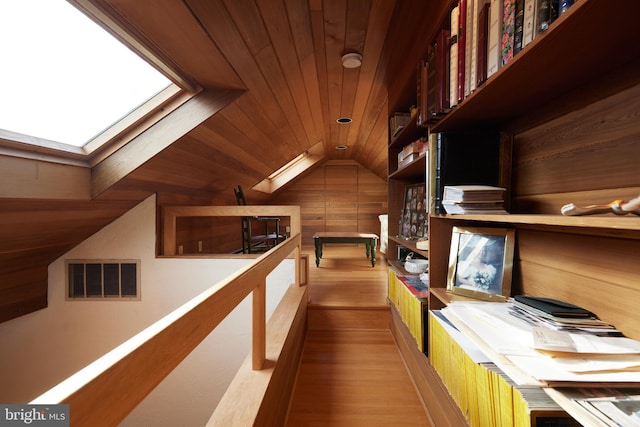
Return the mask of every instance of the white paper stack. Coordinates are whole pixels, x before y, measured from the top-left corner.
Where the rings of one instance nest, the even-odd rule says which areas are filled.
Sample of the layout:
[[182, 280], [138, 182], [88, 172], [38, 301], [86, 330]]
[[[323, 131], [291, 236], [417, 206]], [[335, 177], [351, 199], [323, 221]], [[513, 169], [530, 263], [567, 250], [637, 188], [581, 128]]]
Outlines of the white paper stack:
[[447, 213], [452, 214], [504, 214], [508, 213], [504, 207], [504, 198], [505, 188], [485, 185], [458, 185], [454, 186], [445, 186], [443, 194], [443, 206]]

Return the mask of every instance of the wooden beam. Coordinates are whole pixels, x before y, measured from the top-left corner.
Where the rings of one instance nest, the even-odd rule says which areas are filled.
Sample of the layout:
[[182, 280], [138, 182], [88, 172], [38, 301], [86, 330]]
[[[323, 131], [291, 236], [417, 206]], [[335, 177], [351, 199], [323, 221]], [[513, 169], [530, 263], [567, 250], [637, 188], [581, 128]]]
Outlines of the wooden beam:
[[171, 114], [158, 122], [119, 150], [92, 168], [91, 185], [91, 191], [93, 198], [98, 196], [163, 150], [187, 134], [241, 95], [244, 91], [227, 89], [229, 90], [207, 90], [196, 95]]
[[264, 365], [266, 357], [266, 276], [265, 279], [254, 289], [252, 294], [253, 302], [253, 310], [252, 321], [253, 325], [252, 338], [252, 370], [261, 370]]

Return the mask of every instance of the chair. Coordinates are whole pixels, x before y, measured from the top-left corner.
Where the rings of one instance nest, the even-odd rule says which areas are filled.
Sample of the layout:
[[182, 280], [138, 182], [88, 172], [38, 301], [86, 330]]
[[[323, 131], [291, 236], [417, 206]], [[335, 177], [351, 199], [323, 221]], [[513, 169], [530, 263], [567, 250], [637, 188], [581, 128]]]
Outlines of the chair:
[[[242, 253], [253, 253], [264, 252], [275, 246], [286, 239], [286, 235], [280, 233], [280, 217], [269, 217], [249, 216], [247, 217], [241, 217], [242, 237]], [[243, 206], [247, 204], [242, 188], [238, 184], [238, 189], [234, 188], [234, 191], [238, 205]], [[252, 228], [252, 222], [261, 222], [264, 226], [264, 234], [254, 234]], [[270, 226], [273, 226], [273, 230], [270, 230]]]

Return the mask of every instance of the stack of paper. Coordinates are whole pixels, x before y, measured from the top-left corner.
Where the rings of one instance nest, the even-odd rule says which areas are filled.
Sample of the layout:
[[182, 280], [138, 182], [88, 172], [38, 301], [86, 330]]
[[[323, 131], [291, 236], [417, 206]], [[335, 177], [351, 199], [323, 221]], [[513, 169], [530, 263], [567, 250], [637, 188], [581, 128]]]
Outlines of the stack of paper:
[[483, 348], [496, 364], [519, 384], [531, 384], [547, 386], [595, 386], [599, 387], [629, 385], [640, 386], [640, 342], [621, 336], [604, 336], [597, 334], [559, 330], [536, 325], [514, 314], [513, 303], [461, 303], [455, 302], [442, 311], [455, 326], [469, 336]]
[[[565, 308], [564, 314], [561, 312], [552, 312], [539, 309], [524, 302], [528, 299], [536, 300], [531, 297], [517, 296], [510, 301], [514, 304], [509, 307], [511, 314], [523, 320], [529, 324], [536, 327], [545, 327], [553, 330], [580, 333], [585, 333], [603, 336], [623, 336], [623, 334], [612, 325], [598, 319], [594, 314], [582, 309], [572, 311]], [[545, 297], [540, 300], [548, 300]], [[580, 307], [571, 306], [577, 309]]]
[[573, 417], [584, 425], [600, 425], [612, 427], [624, 426], [629, 427], [640, 427], [640, 389], [636, 388], [628, 389], [617, 389], [605, 388], [601, 389], [591, 388], [565, 388], [561, 389], [547, 389], [546, 393], [569, 411]]
[[505, 188], [483, 185], [458, 185], [454, 186], [444, 186], [443, 199], [442, 205], [448, 214], [506, 214], [507, 212], [504, 207], [504, 198]]

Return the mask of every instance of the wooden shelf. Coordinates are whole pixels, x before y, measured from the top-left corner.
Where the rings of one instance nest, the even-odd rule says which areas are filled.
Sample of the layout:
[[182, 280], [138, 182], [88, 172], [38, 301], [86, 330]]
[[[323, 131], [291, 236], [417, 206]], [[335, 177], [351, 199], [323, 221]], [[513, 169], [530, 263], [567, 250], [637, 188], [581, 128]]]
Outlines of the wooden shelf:
[[477, 301], [479, 300], [468, 297], [466, 297], [459, 295], [457, 295], [447, 292], [446, 288], [434, 288], [430, 287], [429, 293], [439, 301], [443, 303], [445, 306], [453, 302], [460, 301]]
[[573, 216], [553, 215], [531, 214], [508, 214], [506, 215], [441, 215], [440, 218], [445, 218], [466, 221], [464, 220], [479, 222], [508, 224], [529, 225], [535, 227], [557, 227], [576, 228], [578, 232], [586, 234], [592, 234], [583, 229], [596, 229], [609, 230], [613, 232], [629, 232], [630, 236], [637, 234], [633, 232], [640, 232], [640, 217], [634, 215], [622, 216], [618, 216], [611, 214], [592, 216]]
[[422, 153], [419, 157], [409, 164], [395, 171], [389, 175], [389, 178], [397, 179], [416, 178], [423, 181], [426, 169], [426, 153]]
[[394, 136], [390, 139], [389, 148], [401, 148], [407, 144], [425, 135], [426, 129], [417, 126], [417, 117], [413, 116], [407, 125]]
[[427, 250], [418, 249], [416, 246], [416, 240], [408, 240], [395, 236], [388, 236], [388, 240], [392, 241], [398, 245], [401, 245], [412, 251], [421, 255], [428, 258], [429, 251]]
[[633, 0], [621, 1], [614, 3], [596, 0], [580, 0], [554, 21], [547, 31], [538, 36], [508, 63], [431, 128], [432, 132], [453, 131], [458, 130], [463, 126], [474, 126], [495, 128], [538, 107], [549, 103], [601, 76], [640, 57], [640, 44], [628, 40], [637, 40], [640, 33], [637, 20], [640, 15], [640, 2]]

